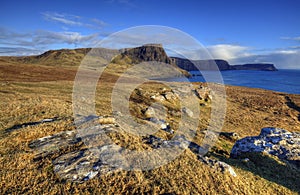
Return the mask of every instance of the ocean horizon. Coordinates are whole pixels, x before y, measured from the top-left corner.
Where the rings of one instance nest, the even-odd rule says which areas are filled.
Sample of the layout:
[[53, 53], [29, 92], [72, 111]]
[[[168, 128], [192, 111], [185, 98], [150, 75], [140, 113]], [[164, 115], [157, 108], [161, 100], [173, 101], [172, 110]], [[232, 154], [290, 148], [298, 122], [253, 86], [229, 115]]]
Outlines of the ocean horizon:
[[[278, 92], [282, 92], [292, 94], [300, 94], [300, 69], [280, 69], [277, 71], [265, 71], [243, 70], [233, 70], [221, 71], [222, 78], [225, 85], [241, 86], [245, 87], [258, 88], [275, 91]], [[215, 77], [216, 73], [215, 71], [189, 71], [193, 76], [188, 80], [191, 82], [206, 82], [205, 78], [201, 75], [206, 75], [206, 78]], [[186, 78], [173, 78], [168, 81], [182, 82], [180, 81], [186, 80]]]

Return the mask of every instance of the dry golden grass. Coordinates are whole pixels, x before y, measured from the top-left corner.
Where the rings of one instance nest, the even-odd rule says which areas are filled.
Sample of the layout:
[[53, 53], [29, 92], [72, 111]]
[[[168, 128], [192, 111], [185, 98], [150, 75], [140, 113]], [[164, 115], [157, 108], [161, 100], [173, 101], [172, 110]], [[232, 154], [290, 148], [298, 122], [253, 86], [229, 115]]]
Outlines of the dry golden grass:
[[[168, 164], [150, 171], [120, 171], [94, 178], [84, 183], [72, 183], [61, 180], [58, 175], [54, 174], [51, 158], [46, 158], [41, 161], [34, 161], [34, 151], [27, 146], [29, 142], [41, 137], [54, 134], [62, 131], [74, 129], [72, 107], [72, 90], [75, 73], [75, 68], [64, 67], [56, 68], [45, 66], [11, 63], [1, 60], [0, 69], [0, 175], [1, 180], [0, 187], [0, 194], [165, 194], [296, 194], [300, 192], [297, 182], [299, 178], [299, 170], [295, 170], [290, 166], [282, 164], [270, 157], [252, 156], [250, 164], [246, 165], [239, 160], [227, 158], [234, 142], [221, 138], [209, 154], [228, 163], [233, 166], [238, 176], [234, 177], [213, 170], [198, 160], [195, 154], [188, 150], [183, 153], [173, 161]], [[290, 131], [300, 131], [299, 111], [287, 103], [287, 96], [296, 105], [300, 106], [300, 95], [291, 95], [262, 90], [227, 86], [227, 115], [222, 131], [237, 132], [241, 137], [253, 135], [257, 135], [262, 127], [273, 126], [284, 128]], [[96, 108], [99, 115], [111, 115], [110, 100], [111, 90], [118, 76], [109, 72], [100, 80], [101, 84], [97, 87]], [[53, 117], [58, 117], [58, 121], [13, 129], [12, 127]], [[200, 125], [194, 143], [201, 143], [202, 135], [200, 130], [206, 128], [208, 121], [208, 116], [204, 115], [200, 120]], [[116, 142], [128, 139], [125, 134], [115, 138]], [[274, 174], [274, 169], [281, 170], [281, 174]], [[210, 113], [207, 109], [202, 113]]]

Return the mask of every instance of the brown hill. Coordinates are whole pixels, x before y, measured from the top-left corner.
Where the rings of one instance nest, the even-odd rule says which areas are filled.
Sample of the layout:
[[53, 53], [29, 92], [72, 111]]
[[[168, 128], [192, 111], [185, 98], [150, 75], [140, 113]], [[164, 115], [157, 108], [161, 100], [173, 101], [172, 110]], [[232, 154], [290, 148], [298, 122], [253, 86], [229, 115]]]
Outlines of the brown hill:
[[40, 55], [19, 57], [1, 57], [1, 59], [7, 61], [16, 63], [31, 64], [35, 64], [51, 66], [79, 66], [80, 63], [84, 57], [91, 49], [89, 48], [82, 48], [78, 49], [66, 49], [54, 50], [50, 50]]
[[[171, 65], [185, 76], [189, 77], [191, 75], [186, 71], [177, 67], [177, 65], [171, 62], [171, 59], [167, 55], [162, 46], [158, 44], [148, 44], [140, 47], [132, 48], [128, 48], [117, 50], [108, 49], [102, 48], [94, 48], [91, 55], [91, 48], [67, 49], [54, 50], [50, 50], [40, 55], [19, 57], [0, 57], [0, 61], [7, 64], [20, 64], [33, 65], [35, 64], [47, 66], [58, 67], [76, 68], [80, 65], [85, 56], [96, 56], [101, 57], [106, 59], [111, 59], [111, 64], [115, 64], [114, 69], [120, 69], [120, 73], [124, 68], [126, 69], [131, 65], [140, 63], [144, 61], [145, 62], [153, 61], [156, 62], [169, 64]], [[114, 56], [112, 60], [110, 56]], [[21, 69], [23, 67], [18, 67]]]

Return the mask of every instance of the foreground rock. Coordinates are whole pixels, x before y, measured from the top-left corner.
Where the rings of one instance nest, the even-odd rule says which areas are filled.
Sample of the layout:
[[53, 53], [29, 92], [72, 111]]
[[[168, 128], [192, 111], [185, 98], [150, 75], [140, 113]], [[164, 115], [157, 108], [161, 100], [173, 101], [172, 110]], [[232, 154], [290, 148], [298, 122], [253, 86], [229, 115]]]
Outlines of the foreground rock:
[[[97, 176], [106, 174], [123, 169], [124, 168], [128, 171], [128, 166], [123, 164], [127, 162], [134, 163], [127, 161], [126, 156], [128, 150], [112, 142], [106, 135], [111, 133], [120, 131], [119, 126], [114, 124], [97, 124], [98, 119], [102, 117], [86, 117], [89, 118], [94, 118], [86, 122], [92, 122], [96, 125], [85, 130], [85, 134], [80, 137], [77, 131], [64, 131], [53, 135], [40, 138], [29, 143], [29, 147], [35, 150], [35, 160], [41, 160], [44, 158], [49, 158], [52, 160], [54, 172], [59, 175], [62, 179], [70, 181], [81, 182], [91, 179]], [[206, 150], [202, 146], [190, 141], [183, 135], [175, 135], [172, 139], [168, 140], [152, 135], [142, 137], [141, 144], [145, 144], [158, 154], [162, 154], [158, 152], [164, 150], [176, 152], [182, 152], [187, 149], [197, 155], [199, 161], [200, 161], [214, 170], [224, 173], [228, 173], [235, 177], [236, 175], [232, 167], [223, 162], [202, 156]], [[142, 158], [148, 155], [149, 150], [145, 150], [145, 156], [138, 156], [138, 158]], [[106, 117], [106, 119], [111, 119], [110, 117]], [[156, 160], [154, 159], [148, 158], [151, 160]]]
[[296, 132], [290, 132], [283, 129], [277, 128], [270, 127], [266, 128], [263, 128], [259, 136], [247, 137], [237, 141], [233, 147], [231, 153], [231, 157], [236, 158], [244, 154], [256, 152], [261, 153], [267, 153], [276, 156], [280, 159], [291, 163], [296, 165], [296, 166], [300, 167], [300, 133]]

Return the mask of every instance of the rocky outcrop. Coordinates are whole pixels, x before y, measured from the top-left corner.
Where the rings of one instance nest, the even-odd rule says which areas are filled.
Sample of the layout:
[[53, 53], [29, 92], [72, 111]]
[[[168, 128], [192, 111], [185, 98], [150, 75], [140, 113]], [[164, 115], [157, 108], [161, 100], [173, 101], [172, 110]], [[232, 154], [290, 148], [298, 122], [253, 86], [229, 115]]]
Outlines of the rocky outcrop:
[[[119, 131], [118, 126], [113, 124], [107, 124], [103, 125], [95, 125], [92, 130], [88, 132], [88, 140], [95, 142], [97, 145], [90, 148], [80, 147], [83, 143], [81, 139], [78, 136], [76, 131], [64, 131], [54, 135], [40, 138], [29, 143], [29, 147], [35, 150], [35, 160], [41, 160], [46, 157], [56, 157], [52, 159], [53, 166], [53, 171], [65, 180], [79, 182], [83, 182], [91, 179], [98, 175], [103, 175], [115, 171], [120, 170], [123, 168], [125, 160], [122, 156], [127, 154], [125, 149], [115, 144], [109, 143], [108, 144], [107, 137], [103, 135], [113, 131]], [[168, 140], [152, 135], [142, 137], [142, 142], [152, 148], [157, 150], [169, 148], [175, 148], [188, 149], [196, 155], [200, 161], [214, 170], [224, 173], [228, 173], [235, 177], [237, 176], [233, 168], [225, 162], [220, 161], [207, 157], [203, 157], [201, 154], [204, 149], [200, 146], [190, 141], [183, 135], [175, 135], [173, 139]]]
[[124, 60], [130, 63], [137, 64], [143, 62], [154, 62], [152, 61], [169, 64], [173, 66], [186, 77], [190, 77], [191, 75], [185, 70], [180, 68], [175, 64], [173, 63], [166, 53], [162, 45], [160, 44], [146, 44], [139, 47], [131, 48], [126, 48], [119, 50], [121, 54], [114, 59], [113, 62], [118, 63], [120, 63], [120, 58], [122, 62], [122, 60]]
[[175, 57], [170, 57], [171, 61], [181, 68], [188, 71], [216, 70], [224, 71], [229, 70], [251, 70], [272, 71], [277, 71], [276, 67], [272, 64], [260, 63], [251, 64], [235, 65], [230, 65], [227, 61], [219, 59], [209, 60], [193, 60], [191, 61], [187, 59]]
[[154, 61], [161, 62], [169, 64], [171, 64], [171, 60], [170, 59], [167, 55], [162, 45], [158, 44], [148, 44], [140, 47], [130, 48], [128, 48], [121, 50], [123, 55], [130, 57], [131, 59], [134, 63], [138, 63], [144, 61]]
[[[208, 148], [208, 144], [199, 145], [192, 141], [194, 130], [198, 125], [194, 122], [198, 120], [199, 112], [192, 104], [187, 104], [175, 108], [167, 106], [174, 106], [180, 98], [190, 102], [194, 98], [196, 104], [202, 102], [211, 95], [211, 88], [200, 85], [181, 84], [173, 88], [160, 87], [147, 89], [143, 88], [136, 88], [132, 94], [131, 99], [135, 109], [136, 119], [142, 125], [130, 125], [129, 121], [122, 121], [126, 116], [122, 110], [114, 112], [112, 116], [104, 116], [90, 115], [88, 116], [76, 115], [77, 119], [75, 122], [77, 130], [69, 131], [65, 131], [34, 140], [29, 143], [29, 147], [35, 151], [35, 156], [34, 160], [39, 161], [45, 158], [50, 159], [53, 164], [53, 170], [61, 179], [70, 181], [83, 182], [97, 176], [120, 170], [130, 170], [137, 166], [140, 169], [149, 169], [157, 165], [161, 165], [172, 159], [171, 155], [175, 155], [187, 150], [197, 156], [199, 160], [215, 170], [225, 172], [235, 176], [234, 172], [230, 166], [225, 163], [201, 156], [207, 153]], [[208, 130], [202, 132], [207, 140], [211, 141], [217, 139], [217, 133]], [[181, 120], [182, 117], [187, 121], [184, 125], [185, 129], [182, 130], [175, 127], [177, 119]], [[149, 126], [150, 132], [145, 128]], [[126, 133], [129, 128], [130, 133]], [[134, 134], [138, 132], [141, 134]]]
[[270, 127], [262, 129], [259, 136], [247, 137], [237, 141], [233, 147], [231, 151], [231, 157], [236, 158], [242, 155], [249, 153], [267, 153], [271, 155], [277, 156], [281, 160], [289, 162], [299, 167], [300, 167], [300, 133], [296, 132], [289, 132], [283, 129]]

